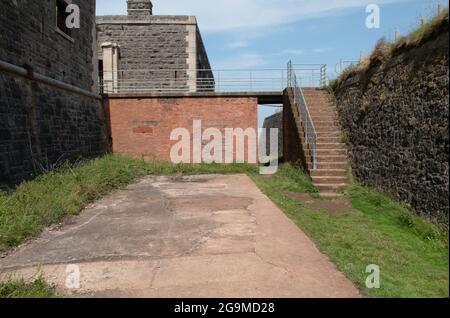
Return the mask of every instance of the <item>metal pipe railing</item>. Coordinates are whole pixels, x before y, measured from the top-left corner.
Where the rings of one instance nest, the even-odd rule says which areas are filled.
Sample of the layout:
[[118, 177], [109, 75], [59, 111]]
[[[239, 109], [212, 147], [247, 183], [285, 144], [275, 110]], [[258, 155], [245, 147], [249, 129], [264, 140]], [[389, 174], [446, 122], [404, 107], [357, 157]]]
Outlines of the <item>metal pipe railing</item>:
[[[289, 77], [286, 73], [286, 69], [249, 69], [245, 70], [233, 69], [222, 69], [218, 70], [206, 69], [193, 70], [179, 69], [162, 69], [105, 71], [102, 72], [99, 80], [101, 93], [151, 92], [200, 92], [204, 91], [227, 92], [270, 91], [281, 91], [285, 89]], [[297, 76], [301, 81], [300, 86], [318, 87], [324, 85], [326, 74], [326, 68], [322, 65], [315, 65], [297, 64], [293, 68], [298, 72]]]
[[297, 77], [296, 72], [291, 61], [288, 64], [288, 87], [292, 88], [294, 95], [294, 100], [302, 126], [303, 126], [305, 142], [310, 152], [311, 161], [313, 170], [317, 169], [317, 133], [309, 111], [309, 109], [305, 99], [301, 85], [299, 85]]

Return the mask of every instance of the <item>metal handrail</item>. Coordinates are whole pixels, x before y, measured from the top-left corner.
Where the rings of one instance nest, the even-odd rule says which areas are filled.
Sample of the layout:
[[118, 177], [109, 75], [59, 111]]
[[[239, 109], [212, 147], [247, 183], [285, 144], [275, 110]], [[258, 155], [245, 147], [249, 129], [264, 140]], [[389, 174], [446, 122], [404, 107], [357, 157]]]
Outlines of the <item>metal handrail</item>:
[[309, 79], [310, 81], [310, 85], [304, 85], [301, 82], [300, 85], [304, 87], [306, 86], [315, 87], [317, 86], [322, 87], [327, 85], [328, 83], [327, 69], [326, 64], [296, 64], [292, 63], [292, 67], [295, 69], [296, 75], [303, 82]]
[[292, 88], [294, 93], [294, 101], [297, 107], [298, 114], [304, 129], [304, 135], [305, 141], [310, 151], [312, 166], [313, 170], [317, 169], [317, 133], [313, 122], [301, 87], [298, 83], [297, 76], [291, 60], [288, 64], [288, 87]]
[[[201, 92], [205, 91], [224, 92], [270, 91], [283, 91], [286, 85], [288, 79], [286, 69], [268, 68], [263, 69], [200, 69], [196, 70], [178, 69], [134, 69], [101, 72], [99, 83], [101, 92], [104, 93], [155, 92]], [[304, 85], [313, 87], [324, 85], [323, 72], [325, 69], [322, 64], [297, 64], [293, 68], [301, 73]]]

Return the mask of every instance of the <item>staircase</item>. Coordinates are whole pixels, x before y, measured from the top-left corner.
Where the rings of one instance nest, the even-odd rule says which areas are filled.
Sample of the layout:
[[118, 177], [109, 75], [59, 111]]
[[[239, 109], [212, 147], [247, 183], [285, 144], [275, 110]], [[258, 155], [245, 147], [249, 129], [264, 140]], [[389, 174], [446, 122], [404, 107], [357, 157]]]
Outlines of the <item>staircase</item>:
[[321, 195], [330, 196], [336, 195], [339, 188], [346, 185], [348, 181], [346, 174], [347, 151], [345, 145], [341, 141], [341, 131], [337, 119], [337, 112], [335, 104], [331, 101], [326, 91], [314, 88], [303, 88], [302, 91], [317, 133], [317, 168], [312, 171], [312, 162], [307, 162], [312, 179], [314, 185]]

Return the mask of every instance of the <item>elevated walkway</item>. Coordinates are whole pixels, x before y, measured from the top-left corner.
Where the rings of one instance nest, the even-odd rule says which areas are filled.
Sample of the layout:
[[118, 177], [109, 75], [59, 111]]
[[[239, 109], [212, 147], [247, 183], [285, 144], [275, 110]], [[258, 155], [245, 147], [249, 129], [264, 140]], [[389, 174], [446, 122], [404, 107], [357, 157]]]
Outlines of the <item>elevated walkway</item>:
[[[341, 132], [337, 118], [336, 106], [324, 90], [318, 89], [327, 83], [325, 65], [300, 65], [289, 62], [287, 69], [247, 70], [198, 70], [193, 73], [183, 70], [138, 70], [120, 71], [110, 74], [103, 74], [101, 93], [107, 97], [111, 108], [121, 110], [137, 106], [136, 113], [149, 112], [149, 118], [159, 112], [162, 120], [167, 127], [174, 123], [165, 123], [168, 109], [164, 108], [160, 109], [161, 104], [175, 104], [186, 111], [180, 118], [189, 118], [196, 112], [201, 111], [194, 116], [216, 123], [223, 121], [229, 123], [232, 117], [234, 125], [250, 127], [257, 121], [257, 105], [282, 104], [284, 108], [283, 123], [283, 156], [286, 161], [303, 164], [304, 169], [309, 173], [314, 184], [322, 195], [336, 195], [340, 187], [347, 183], [346, 172], [347, 153], [345, 146], [341, 141]], [[137, 131], [155, 135], [157, 131], [152, 127], [138, 127]], [[156, 99], [181, 99], [178, 101], [167, 101], [160, 103]], [[128, 122], [139, 122], [139, 118], [131, 118]], [[238, 113], [231, 106], [238, 107]], [[223, 98], [235, 100], [224, 101]], [[120, 115], [121, 120], [126, 115]]]
[[256, 91], [248, 92], [141, 92], [137, 91], [133, 92], [110, 93], [106, 95], [111, 99], [130, 98], [190, 98], [188, 97], [197, 98], [209, 98], [221, 98], [219, 97], [228, 98], [246, 98], [244, 97], [257, 98], [258, 100], [258, 104], [262, 105], [269, 104], [283, 104], [283, 91], [268, 91], [260, 92]]

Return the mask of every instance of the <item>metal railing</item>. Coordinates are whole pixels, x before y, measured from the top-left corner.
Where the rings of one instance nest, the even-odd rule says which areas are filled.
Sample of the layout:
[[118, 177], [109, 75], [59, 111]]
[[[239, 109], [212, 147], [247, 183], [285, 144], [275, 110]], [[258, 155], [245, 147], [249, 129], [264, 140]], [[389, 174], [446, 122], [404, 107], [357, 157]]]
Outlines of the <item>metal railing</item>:
[[291, 62], [292, 67], [295, 71], [299, 86], [304, 87], [322, 87], [327, 85], [328, 83], [327, 69], [325, 64], [295, 64]]
[[313, 122], [302, 90], [301, 85], [296, 74], [296, 69], [294, 68], [294, 64], [290, 61], [288, 64], [288, 87], [293, 89], [294, 97], [294, 102], [297, 107], [298, 115], [301, 121], [303, 127], [304, 135], [305, 142], [310, 152], [312, 167], [313, 170], [317, 169], [317, 133]]
[[[101, 73], [99, 82], [100, 84], [100, 92], [105, 94], [116, 93], [128, 93], [141, 92], [139, 93], [160, 92], [239, 92], [283, 91], [287, 86], [288, 76], [286, 69], [255, 69], [239, 70], [227, 69], [219, 70], [203, 69], [192, 71], [184, 69], [150, 69], [148, 70], [133, 70], [105, 71]], [[300, 80], [300, 86], [307, 87], [316, 87], [325, 85], [327, 81], [326, 76], [326, 69], [325, 65], [313, 64], [308, 65], [304, 64], [296, 64], [292, 66], [297, 73]]]
[[352, 65], [356, 65], [360, 63], [360, 61], [358, 60], [348, 60], [340, 59], [340, 60], [335, 66], [335, 73], [338, 74], [342, 72], [343, 70]]

